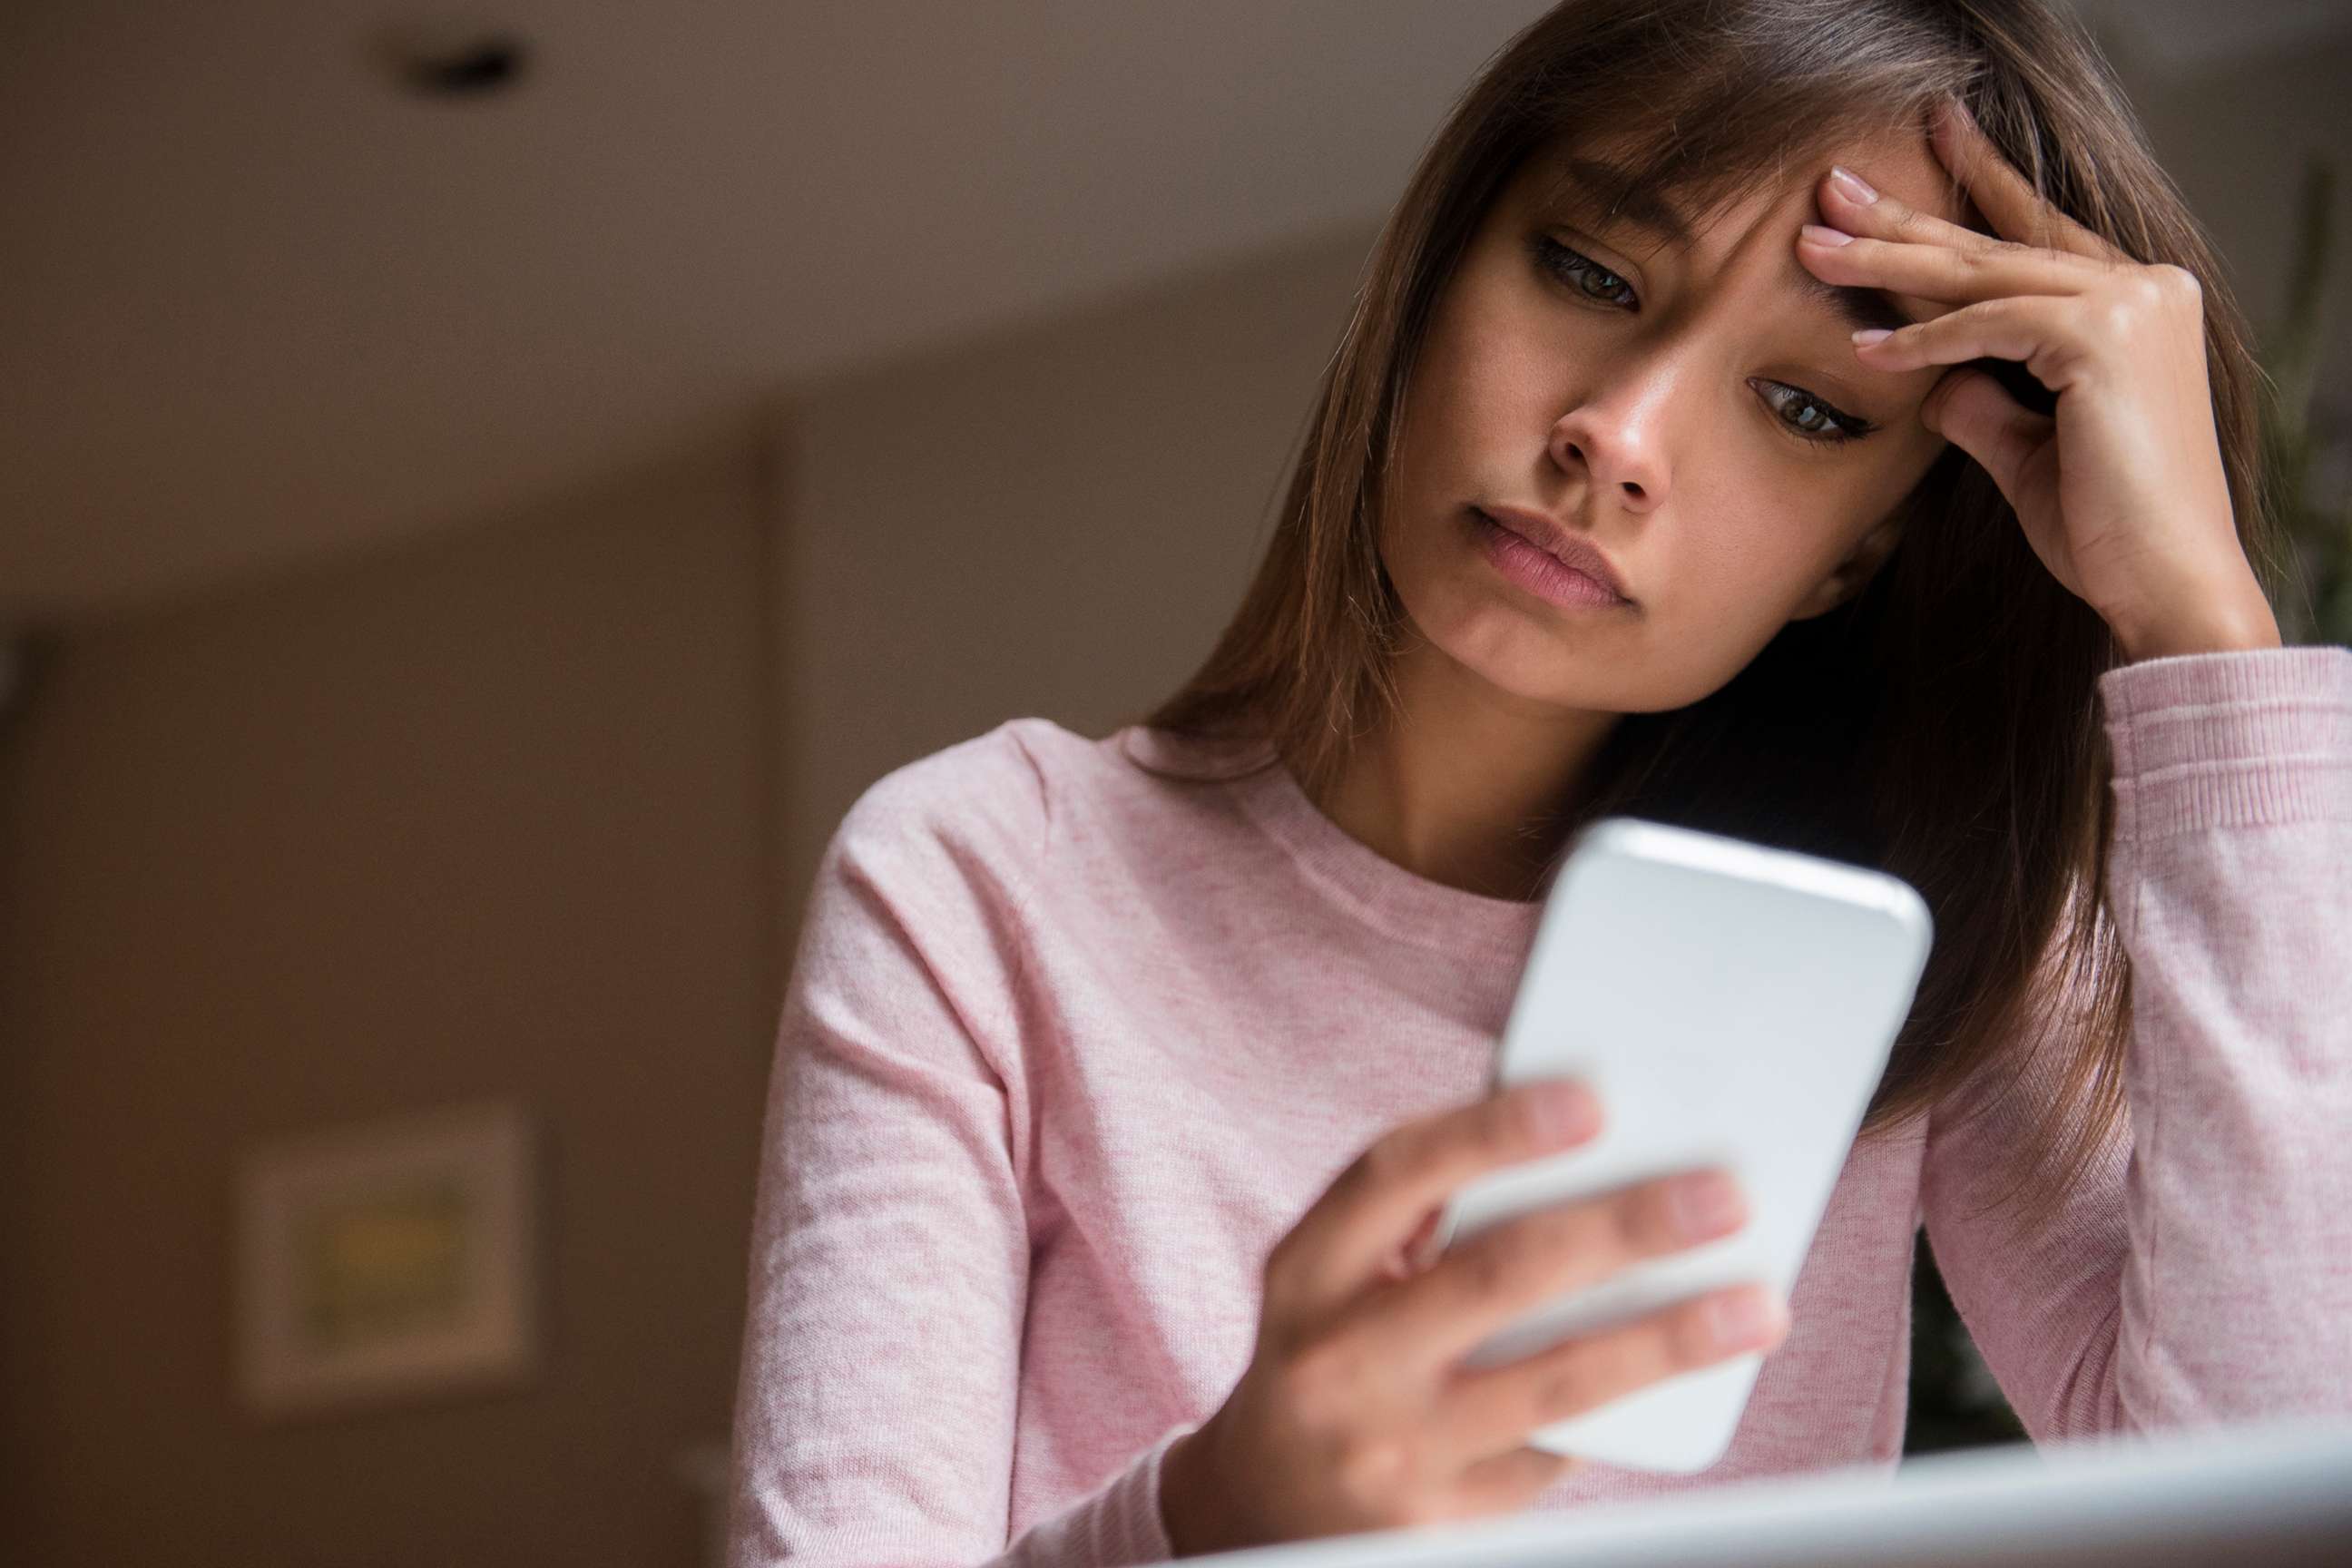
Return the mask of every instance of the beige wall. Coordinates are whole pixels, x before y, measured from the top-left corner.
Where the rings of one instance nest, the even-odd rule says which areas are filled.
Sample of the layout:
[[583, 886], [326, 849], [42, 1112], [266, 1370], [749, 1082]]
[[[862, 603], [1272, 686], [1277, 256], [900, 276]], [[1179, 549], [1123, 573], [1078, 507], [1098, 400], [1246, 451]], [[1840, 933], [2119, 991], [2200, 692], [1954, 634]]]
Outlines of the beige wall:
[[803, 890], [826, 837], [864, 785], [890, 768], [1017, 715], [1043, 714], [1083, 733], [1102, 733], [1173, 689], [1195, 667], [1233, 610], [1264, 547], [1318, 379], [1345, 322], [1373, 229], [1347, 230], [1191, 282], [827, 385], [807, 398], [797, 427], [791, 532], [778, 583], [793, 752], [785, 885]]
[[[0, 965], [0, 1218], [1, 1560], [11, 1563], [677, 1564], [693, 1561], [698, 1516], [668, 1465], [680, 1447], [724, 1429], [740, 1331], [745, 1237], [776, 978], [767, 863], [773, 752], [767, 718], [761, 448], [748, 430], [488, 529], [74, 637], [9, 742], [5, 847], [12, 928]], [[480, 1097], [513, 1097], [542, 1119], [546, 1160], [546, 1375], [531, 1389], [298, 1424], [257, 1425], [231, 1402], [231, 1160], [249, 1140]]]

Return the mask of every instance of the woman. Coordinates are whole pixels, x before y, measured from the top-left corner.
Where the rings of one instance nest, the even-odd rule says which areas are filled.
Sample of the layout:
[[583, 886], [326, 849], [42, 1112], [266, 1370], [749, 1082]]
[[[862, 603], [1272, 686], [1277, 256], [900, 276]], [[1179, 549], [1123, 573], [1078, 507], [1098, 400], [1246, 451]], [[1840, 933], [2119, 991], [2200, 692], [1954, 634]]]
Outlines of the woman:
[[[1580, 0], [1515, 37], [1454, 111], [1381, 235], [1264, 565], [1226, 635], [1182, 691], [1106, 739], [1021, 718], [881, 778], [840, 824], [812, 889], [772, 1080], [736, 1431], [733, 1561], [1130, 1563], [1264, 1542], [1582, 1503], [1900, 1454], [1913, 1237], [1923, 1223], [1958, 1307], [2035, 1439], [2352, 1406], [2352, 1345], [2337, 1302], [2352, 1243], [2352, 652], [2281, 647], [2260, 578], [2270, 571], [2246, 332], [2214, 261], [2088, 43], [2040, 0]], [[1696, 1172], [1504, 1226], [1420, 1269], [1404, 1261], [1444, 1194], [1469, 1177], [1587, 1135], [1606, 1109], [1578, 1090], [1484, 1095], [1491, 1058], [1557, 858], [1581, 823], [1618, 811], [1882, 866], [1928, 898], [1938, 941], [1889, 1068], [1787, 1301], [1748, 1286], [1475, 1373], [1452, 1361], [1533, 1301], [1740, 1223], [1739, 1194]], [[1525, 1446], [1533, 1429], [1681, 1370], [1768, 1351], [1730, 1452], [1694, 1479], [1579, 1464]]]

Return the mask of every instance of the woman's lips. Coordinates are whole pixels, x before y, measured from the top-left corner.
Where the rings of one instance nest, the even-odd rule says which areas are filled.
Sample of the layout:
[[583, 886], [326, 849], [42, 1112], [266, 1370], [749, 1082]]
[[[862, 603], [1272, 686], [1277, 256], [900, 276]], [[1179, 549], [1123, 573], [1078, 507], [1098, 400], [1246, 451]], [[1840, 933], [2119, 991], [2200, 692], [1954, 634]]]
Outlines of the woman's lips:
[[1474, 506], [1476, 531], [1481, 550], [1498, 573], [1511, 582], [1557, 607], [1570, 609], [1624, 608], [1628, 603], [1595, 577], [1571, 567]]
[[1473, 508], [1497, 525], [1521, 537], [1572, 569], [1598, 581], [1620, 599], [1631, 603], [1632, 595], [1625, 590], [1622, 574], [1597, 544], [1538, 510], [1504, 504]]

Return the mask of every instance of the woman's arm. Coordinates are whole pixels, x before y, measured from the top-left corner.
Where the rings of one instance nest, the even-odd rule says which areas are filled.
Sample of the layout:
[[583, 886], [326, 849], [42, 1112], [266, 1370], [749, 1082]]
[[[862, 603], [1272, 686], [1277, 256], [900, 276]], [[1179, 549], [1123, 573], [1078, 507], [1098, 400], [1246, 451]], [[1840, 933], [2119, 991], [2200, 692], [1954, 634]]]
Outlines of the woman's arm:
[[2132, 964], [2134, 1025], [2125, 1072], [2129, 1123], [2045, 1227], [1980, 1211], [1998, 1184], [2028, 1160], [2032, 1110], [2053, 1092], [2059, 1053], [2050, 1053], [2005, 1107], [1968, 1102], [1931, 1115], [1921, 1194], [1929, 1243], [1958, 1309], [2024, 1425], [2036, 1439], [2320, 1412], [2352, 1414], [2352, 649], [2310, 647], [2198, 654], [2129, 663], [2100, 678], [2100, 695], [2116, 759], [2116, 827], [2105, 898]]
[[1028, 1112], [1017, 1023], [1022, 907], [1018, 868], [1043, 836], [1040, 782], [1002, 731], [888, 774], [860, 797], [828, 845], [808, 901], [772, 1070], [751, 1239], [748, 1310], [734, 1417], [730, 1568], [792, 1562], [828, 1564], [1113, 1564], [1169, 1556], [1158, 1509], [1156, 1463], [1174, 1432], [1007, 1550], [1010, 1475], [1030, 1256], [1024, 1203]]

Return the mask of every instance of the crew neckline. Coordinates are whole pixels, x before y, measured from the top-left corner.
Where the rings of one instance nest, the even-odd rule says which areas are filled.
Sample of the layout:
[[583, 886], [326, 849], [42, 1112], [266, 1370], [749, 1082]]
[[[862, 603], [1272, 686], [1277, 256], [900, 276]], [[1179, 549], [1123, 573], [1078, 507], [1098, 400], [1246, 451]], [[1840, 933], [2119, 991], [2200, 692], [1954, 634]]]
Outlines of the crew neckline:
[[1286, 850], [1324, 892], [1358, 920], [1396, 939], [1475, 958], [1525, 959], [1544, 906], [1541, 897], [1529, 900], [1496, 898], [1444, 884], [1400, 866], [1349, 833], [1313, 802], [1270, 742], [1204, 742], [1140, 725], [1129, 725], [1118, 733], [1123, 750], [1152, 765], [1197, 778], [1224, 780], [1251, 820]]

